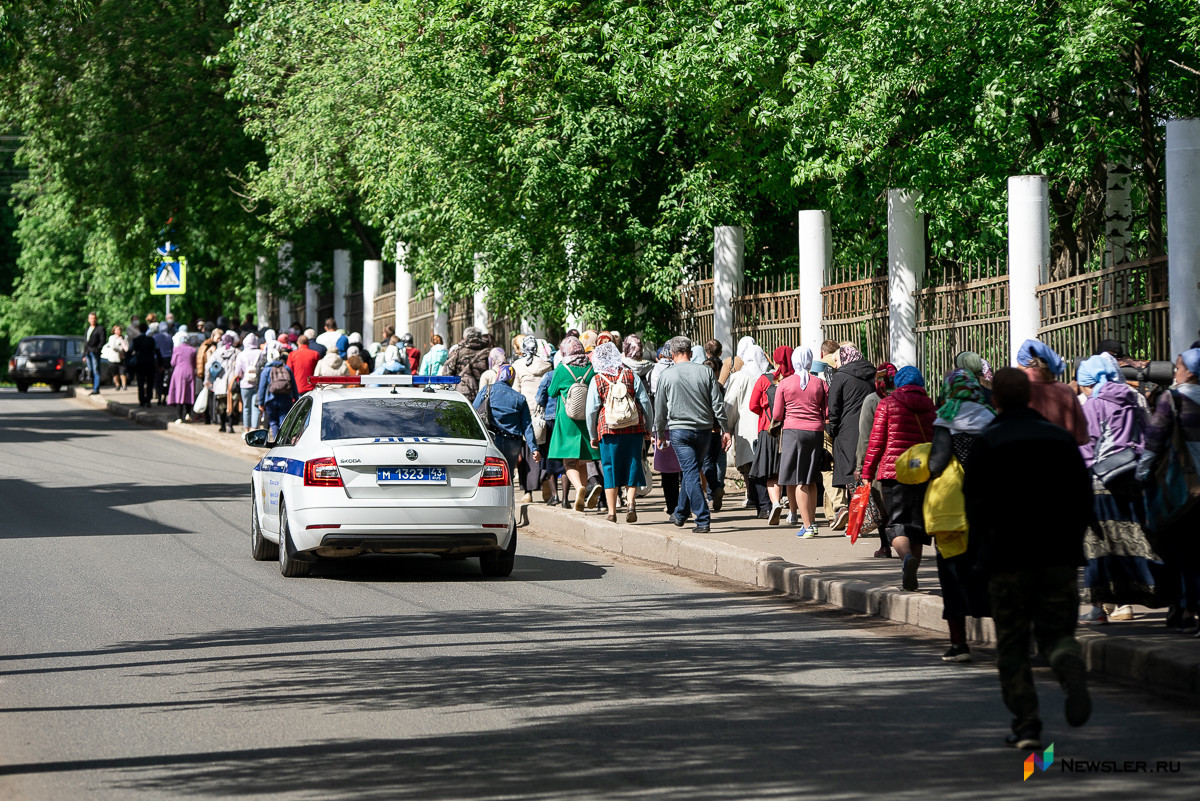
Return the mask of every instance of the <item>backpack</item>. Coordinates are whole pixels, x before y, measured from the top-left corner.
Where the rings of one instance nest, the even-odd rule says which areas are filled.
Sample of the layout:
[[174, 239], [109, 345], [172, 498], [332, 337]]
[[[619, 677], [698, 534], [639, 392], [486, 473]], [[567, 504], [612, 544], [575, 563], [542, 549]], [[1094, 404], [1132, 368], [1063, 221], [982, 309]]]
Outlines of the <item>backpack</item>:
[[604, 403], [605, 425], [614, 431], [637, 426], [641, 421], [636, 402], [629, 392], [628, 386], [619, 373], [616, 382], [601, 376], [596, 376], [605, 381], [608, 389]]
[[267, 354], [264, 348], [258, 359], [252, 367], [246, 370], [245, 375], [245, 380], [253, 386], [257, 386], [258, 382], [258, 377], [261, 373], [267, 361]]
[[214, 382], [225, 374], [225, 367], [220, 358], [216, 358], [209, 366], [208, 371], [208, 380]]
[[267, 388], [272, 395], [281, 396], [290, 393], [291, 387], [291, 375], [287, 367], [280, 365], [272, 366], [269, 376]]
[[564, 397], [563, 407], [568, 418], [577, 422], [582, 422], [586, 420], [586, 405], [588, 389], [582, 378], [578, 376], [571, 370], [570, 366], [563, 365], [573, 380]]

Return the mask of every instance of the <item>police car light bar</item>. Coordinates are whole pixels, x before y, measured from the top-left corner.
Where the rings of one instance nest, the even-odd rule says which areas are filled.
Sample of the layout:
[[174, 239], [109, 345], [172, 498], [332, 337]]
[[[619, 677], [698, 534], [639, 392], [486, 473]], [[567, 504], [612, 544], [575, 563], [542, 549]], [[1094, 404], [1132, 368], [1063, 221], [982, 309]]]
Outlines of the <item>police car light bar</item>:
[[436, 385], [451, 386], [461, 384], [461, 378], [457, 376], [422, 376], [400, 375], [354, 375], [352, 376], [334, 376], [314, 377], [311, 382], [316, 386], [423, 386]]

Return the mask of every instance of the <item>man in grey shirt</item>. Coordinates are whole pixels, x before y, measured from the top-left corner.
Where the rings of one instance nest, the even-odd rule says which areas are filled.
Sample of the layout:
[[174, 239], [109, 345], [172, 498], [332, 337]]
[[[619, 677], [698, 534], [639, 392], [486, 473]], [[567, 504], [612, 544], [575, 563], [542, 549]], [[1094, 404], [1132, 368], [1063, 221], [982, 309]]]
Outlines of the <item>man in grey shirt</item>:
[[727, 451], [731, 442], [723, 401], [716, 377], [707, 365], [691, 362], [692, 343], [687, 337], [676, 337], [667, 344], [674, 364], [659, 377], [655, 400], [655, 434], [660, 438], [669, 438], [681, 468], [681, 489], [677, 507], [671, 518], [674, 525], [682, 527], [685, 523], [688, 506], [696, 514], [694, 533], [707, 533], [710, 528], [710, 512], [700, 481], [702, 465], [709, 464], [705, 477], [712, 487], [718, 486], [714, 460], [708, 459], [713, 430], [719, 427], [722, 432], [722, 449]]

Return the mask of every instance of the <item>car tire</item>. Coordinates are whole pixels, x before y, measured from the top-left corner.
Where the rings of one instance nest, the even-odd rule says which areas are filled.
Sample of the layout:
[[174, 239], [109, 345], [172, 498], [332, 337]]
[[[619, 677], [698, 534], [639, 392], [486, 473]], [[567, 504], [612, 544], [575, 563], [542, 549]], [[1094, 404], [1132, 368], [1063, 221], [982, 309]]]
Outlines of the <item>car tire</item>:
[[16, 384], [16, 388], [19, 393], [24, 393], [28, 392], [30, 385], [26, 382], [22, 382], [18, 381]]
[[262, 533], [257, 510], [257, 504], [253, 496], [253, 486], [252, 489], [251, 543], [252, 557], [257, 561], [269, 561], [278, 558], [278, 545], [267, 540]]
[[285, 508], [281, 498], [280, 503], [280, 537], [277, 550], [281, 575], [288, 577], [303, 577], [309, 575], [312, 565], [308, 562], [301, 561], [295, 558], [295, 549], [290, 537]]
[[491, 578], [506, 577], [510, 575], [514, 569], [517, 538], [517, 533], [514, 526], [508, 547], [503, 550], [499, 550], [480, 556], [480, 564], [483, 575]]
[[55, 393], [61, 392], [62, 385], [58, 383], [51, 383], [50, 386], [50, 390]]

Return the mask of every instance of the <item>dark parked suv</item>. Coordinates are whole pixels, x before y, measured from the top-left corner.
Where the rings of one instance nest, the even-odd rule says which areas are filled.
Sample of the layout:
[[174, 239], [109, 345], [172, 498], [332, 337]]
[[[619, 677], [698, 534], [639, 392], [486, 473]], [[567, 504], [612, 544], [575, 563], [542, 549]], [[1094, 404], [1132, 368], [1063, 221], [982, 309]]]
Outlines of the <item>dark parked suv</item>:
[[41, 382], [48, 384], [52, 391], [59, 391], [63, 386], [77, 382], [84, 371], [84, 338], [79, 336], [41, 335], [22, 338], [18, 344], [14, 355], [9, 363], [9, 378], [14, 381], [19, 392], [26, 392], [32, 383]]

